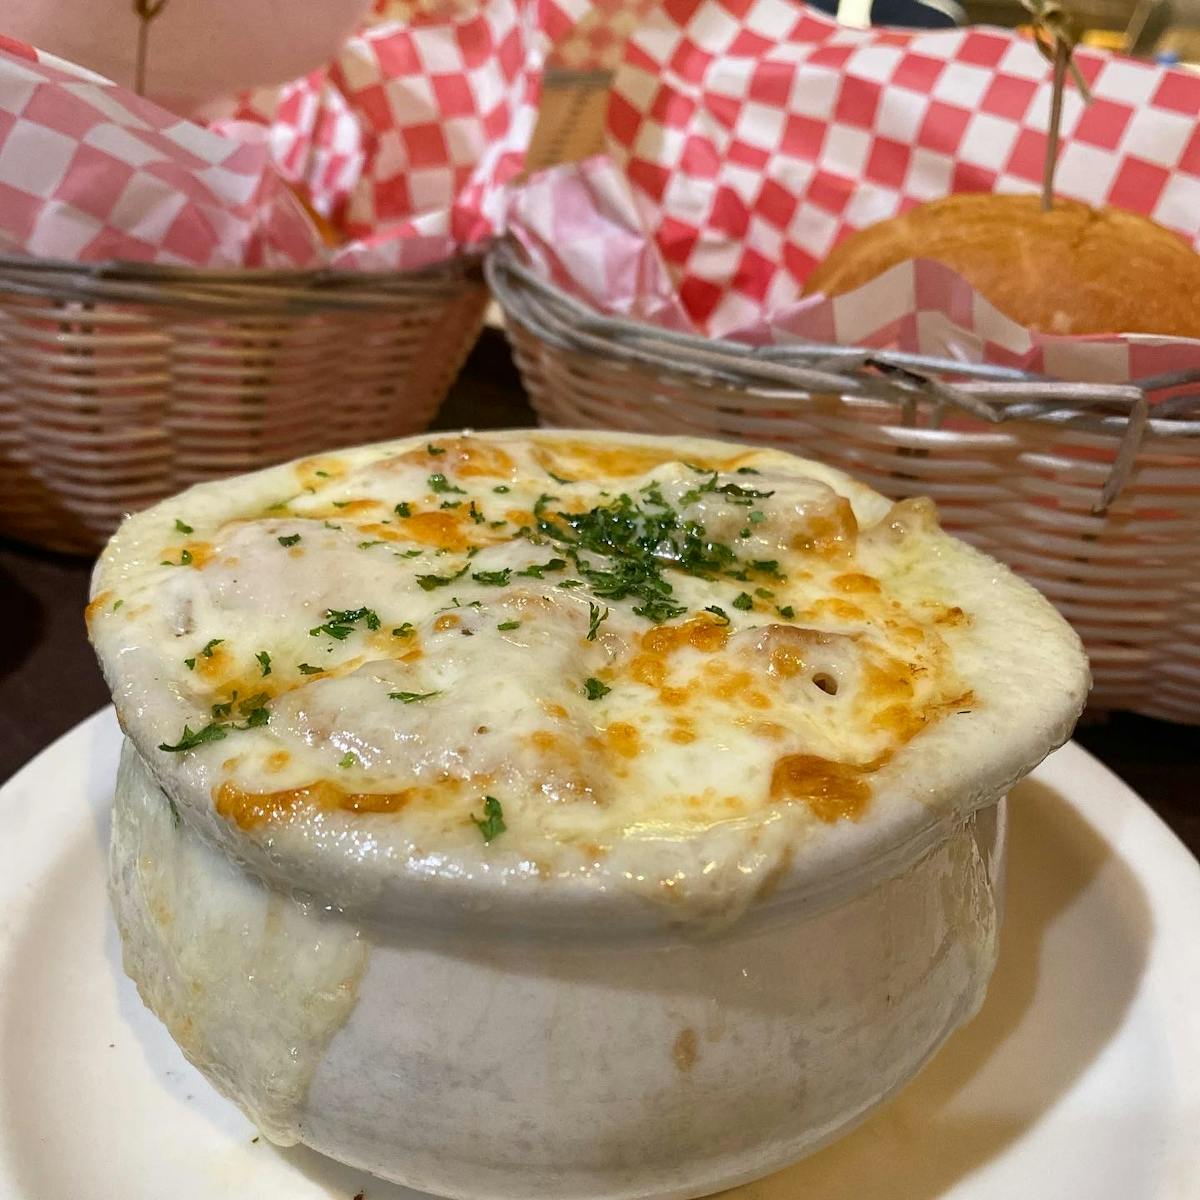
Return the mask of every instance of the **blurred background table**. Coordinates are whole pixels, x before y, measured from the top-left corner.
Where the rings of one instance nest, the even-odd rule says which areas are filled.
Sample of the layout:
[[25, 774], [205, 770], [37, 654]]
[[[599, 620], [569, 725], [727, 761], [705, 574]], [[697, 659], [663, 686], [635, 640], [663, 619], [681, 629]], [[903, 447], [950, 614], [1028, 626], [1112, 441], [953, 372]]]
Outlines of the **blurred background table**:
[[[82, 613], [86, 599], [91, 562], [0, 542], [0, 776], [0, 783], [46, 745], [108, 701], [108, 694], [85, 636]], [[1125, 714], [1087, 715], [1076, 739], [1136, 789], [1200, 857], [1200, 727], [1186, 727]], [[487, 329], [435, 420], [434, 429], [532, 426], [534, 420], [501, 332]]]

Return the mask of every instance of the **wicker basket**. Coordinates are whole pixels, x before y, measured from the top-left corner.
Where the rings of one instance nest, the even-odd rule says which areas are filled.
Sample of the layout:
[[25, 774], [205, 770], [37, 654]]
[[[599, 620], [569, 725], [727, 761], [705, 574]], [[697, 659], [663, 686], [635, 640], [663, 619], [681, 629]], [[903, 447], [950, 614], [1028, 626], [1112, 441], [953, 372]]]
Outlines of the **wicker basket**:
[[191, 484], [335, 447], [419, 431], [428, 424], [478, 334], [487, 298], [477, 263], [458, 263], [422, 273], [384, 275], [287, 271], [207, 271], [129, 264], [94, 266], [0, 257], [0, 533], [64, 551], [94, 552], [125, 514]]
[[522, 376], [543, 424], [716, 436], [778, 446], [840, 466], [894, 499], [923, 493], [937, 499], [945, 526], [1014, 567], [1050, 597], [1087, 643], [1095, 678], [1093, 706], [1200, 724], [1200, 397], [1174, 394], [1150, 407], [1147, 395], [1200, 378], [1200, 372], [1119, 386], [1051, 382], [1015, 370], [837, 346], [784, 346], [757, 350], [733, 342], [703, 339], [600, 315], [526, 271], [512, 246], [498, 246], [487, 262], [488, 281], [502, 308]]

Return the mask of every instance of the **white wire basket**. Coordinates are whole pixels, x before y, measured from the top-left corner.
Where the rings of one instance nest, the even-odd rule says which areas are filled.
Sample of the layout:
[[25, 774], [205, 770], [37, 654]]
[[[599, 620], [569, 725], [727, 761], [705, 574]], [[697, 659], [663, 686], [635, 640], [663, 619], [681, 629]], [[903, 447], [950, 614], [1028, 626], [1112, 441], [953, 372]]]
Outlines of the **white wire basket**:
[[1091, 659], [1094, 676], [1093, 708], [1130, 710], [1163, 719], [1200, 724], [1200, 396], [1186, 386], [1200, 380], [1200, 371], [1112, 386], [1053, 380], [1008, 368], [834, 345], [790, 344], [765, 348], [683, 334], [600, 314], [533, 274], [510, 243], [495, 247], [485, 269], [535, 410], [544, 425], [722, 437], [782, 448], [836, 465], [892, 498], [926, 494], [937, 501], [944, 527], [1007, 563], [1045, 593], [1081, 634]]

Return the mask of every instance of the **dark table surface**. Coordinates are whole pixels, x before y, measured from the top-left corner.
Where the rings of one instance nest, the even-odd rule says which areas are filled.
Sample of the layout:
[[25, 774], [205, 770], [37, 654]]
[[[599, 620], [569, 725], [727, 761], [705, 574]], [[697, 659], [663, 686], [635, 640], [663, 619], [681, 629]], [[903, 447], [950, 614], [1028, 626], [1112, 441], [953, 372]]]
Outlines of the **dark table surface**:
[[[52, 554], [0, 541], [0, 620], [6, 636], [0, 637], [0, 782], [41, 749], [109, 700], [86, 638], [82, 618], [91, 563], [87, 560]], [[1200, 727], [1180, 726], [1127, 714], [1087, 714], [1076, 734], [1076, 739], [1142, 795], [1196, 855], [1200, 856]], [[478, 344], [436, 419], [434, 428], [498, 428], [532, 425], [533, 418], [502, 336], [489, 329]]]

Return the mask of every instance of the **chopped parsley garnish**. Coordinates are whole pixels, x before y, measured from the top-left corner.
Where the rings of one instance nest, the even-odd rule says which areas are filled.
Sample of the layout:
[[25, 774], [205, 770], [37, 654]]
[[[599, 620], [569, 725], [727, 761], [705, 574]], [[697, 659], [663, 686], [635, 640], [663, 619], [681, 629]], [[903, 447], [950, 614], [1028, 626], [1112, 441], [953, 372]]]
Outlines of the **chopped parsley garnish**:
[[532, 564], [517, 572], [517, 576], [543, 579], [545, 571], [556, 571], [565, 569], [568, 564], [566, 560], [561, 558], [552, 558], [541, 564]]
[[757, 587], [755, 590], [754, 595], [764, 599], [774, 599], [775, 593], [763, 587]]
[[325, 669], [303, 662], [298, 665], [299, 672], [303, 675], [313, 675], [323, 673]]
[[405, 704], [422, 701], [440, 694], [437, 690], [424, 693], [419, 693], [403, 691], [391, 692], [388, 694], [390, 699], [397, 700]]
[[194, 531], [193, 527], [187, 524], [180, 519], [176, 518], [174, 522], [174, 526], [175, 530], [183, 534], [188, 535], [192, 534]]
[[374, 546], [385, 544], [383, 539], [376, 539], [374, 540], [366, 540], [358, 542], [358, 548], [362, 550], [370, 548]]
[[430, 442], [427, 446], [427, 453], [432, 456], [439, 456], [445, 454], [445, 448], [437, 446]]
[[557, 483], [568, 485], [576, 482], [575, 480], [563, 477], [546, 468], [546, 474]]
[[324, 527], [331, 530], [340, 531], [342, 527], [327, 520], [324, 523]]
[[317, 477], [324, 478], [330, 478], [330, 473], [326, 471], [318, 469], [314, 472]]
[[727, 613], [720, 607], [716, 605], [706, 606], [706, 611], [713, 614], [719, 618], [719, 622], [724, 625], [730, 624], [730, 619]]
[[359, 765], [359, 760], [353, 751], [347, 751], [339, 761], [338, 765], [340, 768], [347, 769]]
[[277, 541], [281, 546], [288, 547], [294, 546], [301, 541], [302, 535], [298, 534], [277, 537]]
[[753, 607], [753, 599], [747, 592], [741, 592], [732, 602], [733, 607], [743, 611], [750, 611]]
[[464, 490], [450, 483], [444, 474], [440, 473], [433, 473], [428, 478], [428, 485], [431, 491], [437, 494], [466, 494]]
[[497, 494], [506, 494], [511, 491], [510, 487], [506, 485], [498, 485], [493, 487], [492, 491]]
[[227, 735], [225, 726], [214, 722], [194, 732], [189, 726], [185, 724], [180, 740], [175, 744], [161, 743], [158, 748], [166, 752], [183, 752], [188, 751], [208, 742], [223, 740]]
[[736, 474], [747, 475], [757, 475], [761, 473], [754, 468], [742, 466], [736, 469]]
[[578, 579], [568, 579], [560, 582], [556, 585], [558, 588], [565, 589], [569, 589], [581, 586], [583, 585], [583, 581]]
[[392, 629], [391, 633], [393, 637], [404, 638], [412, 636], [414, 632], [414, 628], [411, 622], [404, 622], [399, 626]]
[[196, 661], [195, 657], [188, 657], [183, 660], [186, 666], [190, 670], [194, 670]]
[[370, 631], [378, 630], [380, 626], [380, 619], [374, 610], [364, 607], [347, 610], [326, 610], [327, 621], [309, 630], [310, 637], [325, 634], [339, 641], [344, 640], [353, 632], [352, 626], [362, 620]]
[[485, 524], [486, 518], [482, 512], [478, 509], [474, 500], [471, 500], [468, 510], [468, 514], [472, 521], [477, 524]]
[[473, 572], [471, 576], [472, 580], [487, 586], [506, 586], [510, 581], [512, 573], [511, 568], [504, 568], [500, 570]]
[[223, 643], [225, 639], [215, 638], [205, 644], [200, 653], [207, 659], [211, 659], [215, 648]]
[[184, 566], [191, 565], [193, 561], [193, 557], [192, 552], [185, 547], [181, 552], [179, 565]]
[[460, 570], [449, 576], [441, 576], [433, 574], [423, 574], [416, 577], [417, 584], [424, 590], [430, 591], [443, 586], [447, 586], [463, 576], [469, 570], [469, 564], [464, 564]]
[[340, 509], [348, 506], [352, 501], [332, 501], [333, 506]]
[[597, 700], [610, 693], [612, 689], [594, 677], [588, 677], [585, 681], [584, 688], [587, 699], [591, 701]]
[[261, 676], [264, 677], [268, 676], [272, 673], [271, 658], [270, 654], [266, 650], [257, 652], [255, 656], [261, 668]]
[[462, 501], [452, 501], [446, 500], [440, 504], [439, 508], [444, 510], [449, 509], [456, 509], [462, 506]]
[[399, 502], [394, 507], [394, 512], [402, 518], [409, 518], [412, 514], [409, 502]]
[[501, 631], [510, 631], [519, 627], [521, 622], [517, 620], [508, 620], [497, 625], [497, 629]]
[[589, 601], [589, 628], [585, 640], [595, 641], [600, 624], [609, 617], [611, 611], [607, 608], [601, 609], [599, 605]]
[[229, 716], [232, 710], [233, 704], [232, 700], [227, 702], [214, 704], [211, 708], [211, 715], [215, 718], [220, 718]]
[[780, 573], [779, 564], [777, 560], [751, 560], [748, 565], [751, 569], [778, 579], [786, 578]]
[[503, 819], [503, 813], [502, 806], [499, 800], [489, 795], [484, 797], [483, 818], [478, 818], [472, 812], [471, 819], [482, 835], [485, 842], [489, 843], [507, 828]]
[[795, 616], [795, 612], [793, 606], [789, 605], [777, 607], [778, 614], [786, 619], [793, 619]]
[[117, 599], [111, 607], [110, 611], [115, 613], [119, 609], [123, 606], [125, 600], [121, 599]]

